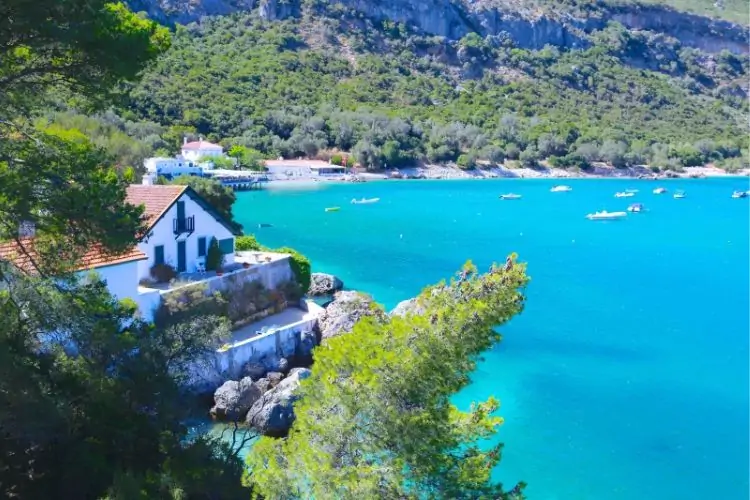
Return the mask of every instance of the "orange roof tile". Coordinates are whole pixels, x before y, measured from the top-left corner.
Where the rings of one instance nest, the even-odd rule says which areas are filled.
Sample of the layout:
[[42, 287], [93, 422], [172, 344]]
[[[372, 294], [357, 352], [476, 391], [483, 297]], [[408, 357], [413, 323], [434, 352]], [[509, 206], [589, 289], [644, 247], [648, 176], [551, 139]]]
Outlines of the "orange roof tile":
[[[20, 241], [13, 240], [0, 243], [0, 261], [10, 261], [20, 270], [27, 273], [36, 273], [35, 263], [38, 263], [39, 255], [34, 247], [34, 238], [22, 238]], [[101, 244], [96, 244], [78, 260], [77, 265], [73, 270], [78, 271], [103, 267], [139, 260], [146, 259], [146, 255], [135, 246], [122, 254], [113, 254], [106, 252]]]
[[130, 185], [127, 189], [126, 201], [130, 204], [137, 206], [143, 205], [145, 209], [144, 216], [149, 229], [153, 226], [180, 196], [187, 190], [188, 186], [166, 185]]

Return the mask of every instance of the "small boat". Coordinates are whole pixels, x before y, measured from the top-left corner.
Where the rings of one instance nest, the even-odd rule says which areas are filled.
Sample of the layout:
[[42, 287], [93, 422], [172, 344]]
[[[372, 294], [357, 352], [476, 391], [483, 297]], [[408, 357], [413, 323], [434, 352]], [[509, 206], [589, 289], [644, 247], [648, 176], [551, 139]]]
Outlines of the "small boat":
[[596, 212], [592, 214], [589, 214], [585, 217], [590, 220], [615, 220], [623, 218], [627, 216], [627, 212], [615, 212], [599, 211], [601, 212]]
[[336, 212], [340, 210], [340, 207], [327, 207], [329, 208], [325, 208], [325, 212]]
[[379, 199], [381, 198], [371, 198], [369, 199], [363, 198], [359, 200], [356, 199], [352, 199], [351, 202], [353, 204], [368, 204], [375, 203], [381, 200]]
[[507, 200], [513, 200], [520, 199], [523, 197], [522, 196], [517, 194], [509, 193], [510, 194], [506, 194], [500, 195], [500, 199]]
[[674, 199], [681, 199], [686, 197], [686, 193], [685, 195], [684, 191], [677, 191], [673, 196]]
[[550, 192], [565, 192], [572, 191], [572, 189], [570, 186], [562, 185], [555, 185], [557, 186], [553, 186], [550, 190]]
[[667, 192], [666, 188], [660, 187], [653, 190], [653, 194], [662, 194]]
[[637, 189], [626, 189], [625, 192], [628, 193], [637, 193], [640, 191]]
[[615, 194], [615, 197], [619, 198], [632, 197], [635, 195], [633, 192], [629, 192], [625, 191], [626, 192], [619, 192]]
[[634, 203], [636, 204], [632, 204], [627, 208], [628, 212], [638, 213], [643, 211], [643, 205], [639, 203]]
[[748, 192], [744, 191], [734, 191], [731, 197], [734, 198], [744, 198], [748, 197]]
[[260, 228], [264, 228], [273, 227], [272, 224], [268, 223], [259, 223], [258, 226]]

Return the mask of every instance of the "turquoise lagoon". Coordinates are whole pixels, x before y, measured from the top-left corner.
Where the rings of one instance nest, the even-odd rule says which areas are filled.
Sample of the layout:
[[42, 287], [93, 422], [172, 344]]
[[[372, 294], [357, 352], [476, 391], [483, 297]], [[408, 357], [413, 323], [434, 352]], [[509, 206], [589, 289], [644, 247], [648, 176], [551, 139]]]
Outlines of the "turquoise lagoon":
[[[497, 437], [505, 443], [504, 458], [495, 475], [504, 482], [526, 481], [531, 499], [748, 499], [748, 303], [750, 199], [730, 199], [733, 189], [748, 189], [746, 178], [656, 182], [629, 180], [578, 180], [566, 182], [575, 189], [567, 193], [550, 193], [552, 180], [442, 181], [389, 181], [345, 185], [317, 184], [314, 189], [287, 189], [237, 194], [236, 218], [266, 246], [294, 246], [312, 259], [315, 270], [336, 273], [351, 288], [366, 291], [389, 308], [419, 292], [422, 287], [451, 275], [469, 258], [483, 269], [514, 251], [527, 263], [531, 280], [526, 310], [501, 330], [505, 340], [485, 355], [470, 385], [454, 399], [461, 408], [493, 394], [500, 398], [505, 422]], [[624, 210], [630, 202], [643, 202], [648, 212], [629, 215], [624, 221], [590, 222], [583, 216], [597, 210]], [[350, 205], [351, 198], [381, 197], [378, 204]], [[634, 198], [616, 199], [614, 193], [628, 188], [640, 190]], [[498, 200], [499, 193], [521, 193], [522, 200]], [[684, 188], [688, 198], [675, 201], [670, 193]], [[651, 193], [659, 184], [671, 191], [660, 197]], [[340, 212], [325, 213], [325, 207], [340, 206]], [[274, 227], [258, 229], [258, 223], [270, 223]]]

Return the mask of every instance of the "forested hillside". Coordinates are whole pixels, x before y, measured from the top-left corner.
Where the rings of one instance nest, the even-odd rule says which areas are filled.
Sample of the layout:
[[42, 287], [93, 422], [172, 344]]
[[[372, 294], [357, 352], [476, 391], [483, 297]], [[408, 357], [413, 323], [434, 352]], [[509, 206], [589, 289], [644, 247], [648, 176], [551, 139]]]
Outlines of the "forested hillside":
[[[606, 161], [618, 166], [646, 163], [657, 169], [714, 163], [733, 170], [747, 164], [747, 81], [749, 67], [747, 56], [724, 50], [709, 54], [661, 33], [628, 29], [615, 21], [587, 34], [585, 48], [545, 47], [539, 50], [520, 48], [512, 36], [469, 33], [457, 40], [430, 35], [406, 23], [371, 19], [364, 12], [338, 4], [310, 0], [291, 19], [269, 21], [255, 11], [211, 18], [176, 28], [172, 48], [145, 72], [142, 82], [128, 90], [124, 106], [103, 118], [104, 143], [118, 142], [123, 163], [132, 164], [133, 153], [172, 153], [184, 134], [200, 134], [228, 145], [240, 145], [270, 157], [325, 156], [333, 150], [352, 151], [362, 165], [373, 168], [418, 162], [456, 162], [467, 169], [481, 161], [517, 161], [530, 167], [545, 159], [555, 166], [586, 168], [591, 161]], [[590, 5], [565, 0], [556, 9], [591, 9]], [[517, 3], [527, 9], [550, 4], [539, 0]], [[75, 121], [75, 116], [57, 113], [55, 120]]]

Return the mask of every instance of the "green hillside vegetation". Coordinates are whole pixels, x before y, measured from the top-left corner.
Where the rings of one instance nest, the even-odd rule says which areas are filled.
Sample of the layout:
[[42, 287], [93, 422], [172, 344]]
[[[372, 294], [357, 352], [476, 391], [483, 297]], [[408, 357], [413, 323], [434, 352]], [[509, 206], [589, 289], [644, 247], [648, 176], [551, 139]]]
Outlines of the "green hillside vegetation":
[[710, 57], [664, 37], [635, 35], [616, 24], [593, 36], [595, 44], [586, 50], [564, 52], [552, 47], [539, 51], [516, 49], [511, 43], [472, 34], [455, 44], [412, 33], [402, 25], [386, 22], [375, 25], [351, 12], [333, 10], [314, 21], [264, 23], [248, 14], [213, 19], [177, 29], [172, 47], [131, 91], [131, 119], [146, 120], [258, 150], [271, 157], [315, 156], [334, 149], [353, 151], [358, 161], [367, 167], [400, 166], [419, 160], [457, 163], [470, 168], [479, 160], [518, 160], [528, 167], [547, 157], [554, 165], [586, 167], [591, 161], [605, 160], [618, 166], [644, 163], [673, 168], [717, 162], [736, 169], [747, 161], [738, 157], [748, 141], [743, 117], [749, 107], [741, 86], [748, 73], [748, 62], [727, 52]]

